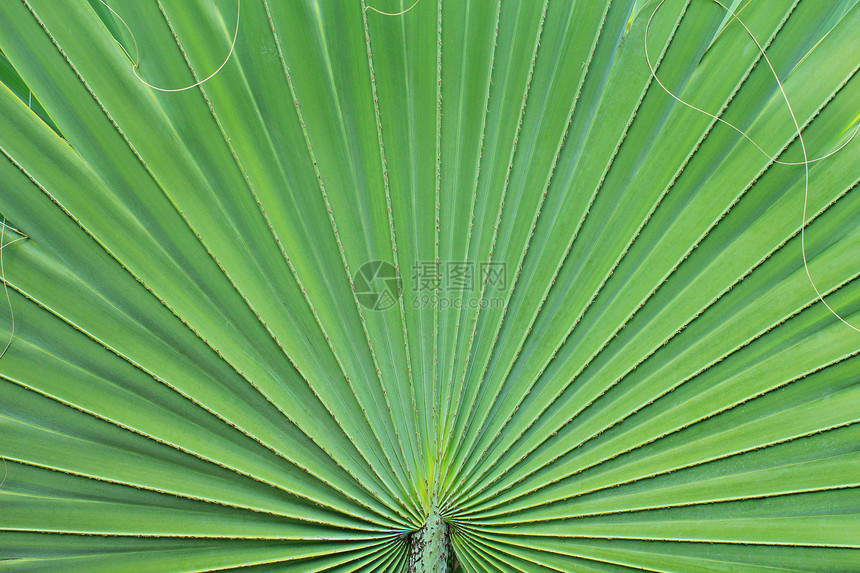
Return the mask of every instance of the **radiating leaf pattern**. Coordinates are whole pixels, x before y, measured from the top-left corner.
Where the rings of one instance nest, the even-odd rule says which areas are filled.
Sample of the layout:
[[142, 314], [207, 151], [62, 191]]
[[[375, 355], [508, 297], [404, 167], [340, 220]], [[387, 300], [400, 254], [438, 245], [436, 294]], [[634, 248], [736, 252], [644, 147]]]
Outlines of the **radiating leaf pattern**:
[[[809, 166], [807, 214], [802, 146], [773, 73], [745, 29], [712, 0], [633, 0], [220, 0], [4, 0], [0, 5], [0, 213], [3, 217], [2, 267], [10, 304], [0, 318], [0, 340], [12, 342], [0, 361], [0, 571], [441, 571], [450, 565], [463, 571], [860, 572], [860, 337], [823, 304], [810, 284], [803, 260], [827, 304], [851, 325], [860, 325], [860, 140]], [[846, 142], [860, 119], [860, 7], [856, 0], [741, 0], [728, 3], [766, 51], [797, 117], [809, 158], [824, 156]], [[645, 59], [646, 24], [648, 53], [661, 83], [677, 97], [741, 129], [778, 164], [734, 130], [672, 98], [654, 79]]]

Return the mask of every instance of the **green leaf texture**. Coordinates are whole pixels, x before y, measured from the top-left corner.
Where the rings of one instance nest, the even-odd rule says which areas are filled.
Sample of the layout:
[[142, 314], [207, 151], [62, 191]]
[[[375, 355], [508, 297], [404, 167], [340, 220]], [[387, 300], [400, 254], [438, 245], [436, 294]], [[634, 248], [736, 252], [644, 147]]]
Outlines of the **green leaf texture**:
[[860, 5], [854, 0], [664, 0], [53, 0], [0, 1], [0, 213], [3, 217], [0, 313], [0, 372], [0, 572], [380, 571], [689, 572], [860, 571], [860, 143], [851, 139], [860, 121]]

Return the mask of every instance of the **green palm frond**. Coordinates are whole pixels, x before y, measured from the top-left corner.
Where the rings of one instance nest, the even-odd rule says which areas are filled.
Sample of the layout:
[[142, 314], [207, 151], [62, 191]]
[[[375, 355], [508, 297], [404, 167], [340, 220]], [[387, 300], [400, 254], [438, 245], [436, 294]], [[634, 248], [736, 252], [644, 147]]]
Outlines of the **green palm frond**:
[[0, 2], [0, 183], [2, 296], [0, 305], [0, 372], [0, 571], [454, 571], [860, 572], [860, 281], [860, 114], [860, 5], [854, 0], [420, 0], [7, 0]]

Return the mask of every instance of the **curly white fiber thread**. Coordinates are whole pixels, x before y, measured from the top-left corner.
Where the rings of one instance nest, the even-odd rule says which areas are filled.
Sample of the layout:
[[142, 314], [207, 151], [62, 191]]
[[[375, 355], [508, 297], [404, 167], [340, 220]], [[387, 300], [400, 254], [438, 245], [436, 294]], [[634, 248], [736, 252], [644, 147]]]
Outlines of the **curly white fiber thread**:
[[139, 73], [140, 53], [136, 40], [132, 31], [124, 19], [103, 0], [99, 0], [114, 16], [120, 20], [129, 33], [134, 44], [135, 48], [136, 57], [133, 59], [123, 45], [117, 40], [115, 40], [120, 47], [129, 59], [133, 63], [132, 70], [137, 79], [144, 84], [152, 89], [163, 92], [180, 92], [188, 90], [198, 86], [215, 76], [228, 62], [233, 54], [238, 36], [241, 10], [241, 0], [237, 0], [237, 15], [236, 26], [232, 42], [227, 56], [221, 65], [211, 74], [205, 78], [189, 86], [181, 88], [164, 88], [153, 85], [149, 83], [141, 77]]
[[[802, 150], [804, 159], [802, 162], [782, 162], [769, 154], [742, 130], [728, 122], [679, 98], [661, 82], [656, 73], [648, 52], [648, 31], [655, 16], [666, 0], [660, 0], [646, 25], [644, 35], [644, 48], [647, 64], [653, 78], [673, 99], [690, 108], [706, 115], [732, 128], [749, 141], [772, 162], [783, 165], [803, 165], [805, 172], [805, 183], [803, 215], [801, 225], [801, 249], [804, 267], [809, 281], [818, 298], [833, 315], [850, 328], [860, 333], [860, 329], [849, 323], [832, 308], [825, 300], [815, 283], [810, 273], [806, 251], [805, 230], [806, 232], [810, 181], [809, 164], [822, 160], [831, 156], [842, 149], [852, 141], [860, 130], [860, 123], [850, 138], [838, 148], [823, 156], [815, 159], [809, 159], [802, 131], [796, 116], [778, 74], [768, 57], [765, 51], [752, 32], [740, 18], [737, 14], [718, 0], [711, 0], [719, 5], [744, 27], [747, 33], [756, 45], [772, 72], [794, 123]], [[819, 46], [820, 40], [815, 47]]]
[[0, 224], [0, 281], [2, 281], [6, 300], [9, 308], [10, 318], [10, 332], [9, 339], [0, 354], [1, 359], [8, 350], [13, 340], [15, 327], [14, 314], [8, 289], [8, 284], [6, 279], [2, 253], [3, 249], [13, 244], [26, 238], [26, 236], [20, 237], [4, 245], [5, 235], [5, 231], [7, 226], [5, 216]]
[[366, 6], [364, 10], [372, 10], [382, 15], [389, 16], [397, 16], [405, 14], [414, 8], [421, 0], [416, 0], [413, 4], [406, 9], [400, 12], [394, 13], [385, 12], [371, 6]]

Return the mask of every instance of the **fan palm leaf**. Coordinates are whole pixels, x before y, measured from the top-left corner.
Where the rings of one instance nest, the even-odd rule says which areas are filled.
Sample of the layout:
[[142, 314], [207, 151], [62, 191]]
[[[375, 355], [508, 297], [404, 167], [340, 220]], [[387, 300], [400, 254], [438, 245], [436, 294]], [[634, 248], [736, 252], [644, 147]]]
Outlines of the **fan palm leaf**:
[[0, 3], [0, 267], [4, 291], [0, 338], [10, 344], [0, 357], [0, 571], [661, 571], [859, 571], [860, 373], [860, 142], [855, 141], [860, 97], [860, 7], [855, 0], [417, 0], [10, 0]]

